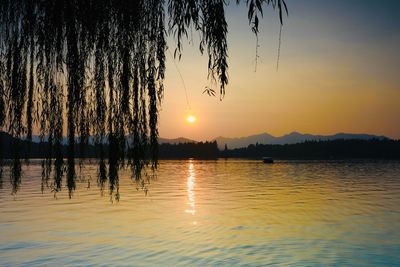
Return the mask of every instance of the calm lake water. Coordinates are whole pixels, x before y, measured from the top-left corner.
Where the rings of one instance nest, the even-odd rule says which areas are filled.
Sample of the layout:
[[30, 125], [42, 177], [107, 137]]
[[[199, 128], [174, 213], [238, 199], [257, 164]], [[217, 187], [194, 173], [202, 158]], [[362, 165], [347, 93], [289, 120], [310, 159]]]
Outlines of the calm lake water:
[[97, 164], [86, 164], [76, 183], [76, 188], [70, 200], [64, 180], [62, 191], [55, 194], [48, 187], [41, 191], [41, 166], [37, 163], [22, 167], [24, 175], [19, 191], [13, 196], [7, 170], [5, 170], [0, 197], [0, 266], [58, 266], [62, 265], [131, 266], [263, 266], [267, 265], [320, 266], [400, 266], [400, 162], [278, 162], [274, 164], [264, 164], [258, 161], [242, 160], [228, 160], [206, 161], [187, 160], [183, 161], [161, 161], [157, 178], [148, 185], [147, 196], [130, 178], [129, 172], [121, 172], [119, 185], [120, 201], [111, 201], [107, 185], [102, 194], [97, 185]]

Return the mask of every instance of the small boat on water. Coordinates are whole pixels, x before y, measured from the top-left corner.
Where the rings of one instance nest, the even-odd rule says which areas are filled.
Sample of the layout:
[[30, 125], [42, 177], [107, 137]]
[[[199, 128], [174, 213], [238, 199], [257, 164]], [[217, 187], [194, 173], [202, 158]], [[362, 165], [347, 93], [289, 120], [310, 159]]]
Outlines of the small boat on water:
[[263, 157], [262, 159], [264, 163], [273, 163], [274, 162], [272, 157]]

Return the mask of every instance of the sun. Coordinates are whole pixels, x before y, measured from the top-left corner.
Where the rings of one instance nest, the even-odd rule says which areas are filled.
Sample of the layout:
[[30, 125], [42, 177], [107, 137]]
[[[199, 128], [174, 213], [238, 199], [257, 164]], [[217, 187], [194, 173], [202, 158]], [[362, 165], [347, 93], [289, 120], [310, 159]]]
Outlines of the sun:
[[196, 121], [197, 120], [195, 116], [191, 115], [188, 115], [190, 116], [187, 116], [186, 121], [190, 124], [194, 124]]

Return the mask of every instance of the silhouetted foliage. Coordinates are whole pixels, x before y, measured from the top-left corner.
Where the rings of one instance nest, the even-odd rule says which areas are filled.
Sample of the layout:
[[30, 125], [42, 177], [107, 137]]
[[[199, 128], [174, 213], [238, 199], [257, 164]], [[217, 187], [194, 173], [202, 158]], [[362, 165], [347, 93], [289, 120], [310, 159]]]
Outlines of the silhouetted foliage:
[[249, 145], [248, 147], [224, 151], [221, 151], [221, 157], [252, 158], [256, 158], [260, 159], [265, 156], [272, 157], [276, 159], [355, 159], [359, 158], [370, 159], [400, 159], [400, 140], [379, 139], [363, 140], [351, 140], [337, 139], [339, 140], [323, 141], [308, 141], [296, 144], [276, 145], [262, 145], [264, 144]]
[[[213, 159], [218, 158], [219, 154], [218, 146], [216, 141], [209, 142], [195, 142], [172, 144], [164, 143], [159, 145], [159, 159], [173, 159], [184, 158]], [[45, 159], [42, 164], [50, 164], [46, 158], [51, 145], [47, 142], [36, 143], [26, 140], [17, 139], [6, 133], [0, 131], [0, 141], [2, 142], [5, 149], [0, 151], [0, 155], [5, 159], [11, 160], [15, 158], [13, 147], [19, 147], [22, 152], [21, 156], [28, 159]], [[96, 144], [87, 144], [81, 152], [78, 150], [76, 155], [81, 159], [99, 159], [99, 171], [98, 175], [99, 183], [102, 184], [107, 180], [107, 169], [105, 165], [105, 157], [112, 161], [108, 156], [114, 154], [108, 151], [113, 148], [107, 144], [100, 145], [95, 143]], [[67, 145], [61, 145], [59, 150], [60, 158], [67, 157], [69, 148]], [[56, 167], [54, 170], [57, 177], [62, 176], [63, 169], [58, 170]], [[47, 171], [52, 171], [51, 165], [49, 168], [43, 168]], [[151, 154], [150, 147], [145, 153], [147, 154]], [[79, 149], [79, 144], [75, 144], [75, 149]], [[55, 178], [56, 181], [60, 179]]]
[[[207, 142], [169, 144], [165, 143], [159, 146], [159, 159], [187, 159], [191, 158], [200, 159], [233, 158], [245, 158], [260, 159], [266, 156], [276, 159], [292, 159], [296, 160], [319, 159], [325, 160], [334, 159], [400, 159], [400, 140], [380, 139], [361, 140], [357, 139], [340, 139], [329, 141], [308, 141], [296, 144], [274, 145], [252, 144], [245, 148], [234, 149], [230, 150], [226, 145], [224, 150], [218, 151], [217, 141]], [[53, 168], [50, 160], [46, 158], [50, 145], [49, 143], [32, 143], [26, 140], [19, 140], [4, 132], [0, 132], [0, 141], [4, 149], [0, 150], [0, 156], [10, 164], [10, 180], [13, 195], [18, 191], [21, 183], [21, 161], [15, 154], [12, 148], [16, 147], [25, 152], [22, 156], [26, 158], [44, 158], [42, 166], [49, 163], [49, 167], [42, 167], [42, 192], [46, 187], [51, 189], [55, 194], [61, 190], [64, 175], [66, 171], [66, 184], [71, 198], [76, 186], [75, 181], [75, 168], [69, 168], [61, 164], [55, 163]], [[82, 153], [76, 154], [81, 158], [94, 159], [99, 164], [97, 181], [103, 193], [108, 181], [110, 200], [119, 200], [119, 181], [118, 164], [110, 163], [107, 169], [105, 161], [108, 155], [113, 155], [108, 151], [113, 148], [107, 144], [87, 144]], [[68, 155], [69, 145], [60, 145], [61, 158]], [[144, 189], [145, 181], [141, 178], [139, 185]], [[150, 154], [150, 148], [143, 153]], [[75, 148], [79, 152], [79, 144]], [[0, 188], [3, 182], [0, 178]], [[109, 161], [116, 160], [110, 157]], [[68, 174], [70, 170], [74, 172]]]
[[[114, 175], [120, 166], [128, 163], [137, 179], [143, 167], [150, 163], [153, 168], [157, 167], [158, 145], [158, 113], [164, 90], [166, 34], [172, 34], [177, 43], [174, 55], [181, 58], [183, 40], [191, 28], [200, 33], [200, 51], [208, 56], [209, 79], [219, 85], [221, 97], [225, 94], [225, 88], [228, 82], [228, 62], [227, 25], [224, 12], [228, 3], [224, 0], [140, 0], [136, 1], [110, 0], [0, 0], [0, 128], [19, 138], [25, 135], [30, 141], [35, 124], [43, 137], [49, 142], [46, 160], [43, 165], [45, 175], [49, 173], [53, 163], [56, 170], [56, 177], [62, 176], [64, 163], [61, 144], [64, 131], [68, 134], [67, 176], [72, 188], [75, 174], [75, 158], [87, 146], [90, 135], [96, 136], [96, 143], [101, 147], [107, 142], [109, 146], [109, 176]], [[236, 0], [237, 4], [244, 1], [248, 8], [248, 17], [254, 34], [258, 33], [259, 18], [262, 14], [262, 6], [266, 4], [278, 9], [282, 22], [282, 12], [287, 11], [284, 0]], [[100, 182], [105, 178], [104, 166], [100, 166]], [[100, 148], [103, 157], [107, 153]], [[75, 145], [78, 136], [79, 148]]]
[[[26, 140], [22, 140], [12, 137], [9, 133], [0, 132], [0, 141], [4, 149], [0, 150], [0, 156], [5, 159], [10, 163], [10, 182], [12, 186], [12, 193], [15, 194], [18, 190], [21, 183], [21, 176], [22, 172], [20, 159], [16, 157], [13, 148], [18, 147], [20, 151], [24, 151], [21, 156], [28, 159], [42, 159], [42, 193], [45, 188], [50, 188], [55, 195], [62, 189], [63, 174], [66, 170], [66, 186], [71, 198], [76, 186], [75, 181], [75, 168], [69, 167], [64, 168], [63, 164], [58, 163], [56, 158], [53, 167], [52, 160], [47, 158], [47, 154], [49, 150], [54, 149], [54, 146], [47, 142], [36, 143]], [[104, 159], [113, 154], [108, 151], [113, 148], [107, 144], [96, 144], [86, 144], [82, 151], [79, 150], [79, 144], [74, 145], [77, 152], [77, 156], [81, 159], [93, 159], [99, 164], [97, 181], [102, 192], [103, 192], [108, 180], [110, 199], [119, 200], [119, 183], [118, 164], [112, 162], [115, 158], [108, 158], [110, 163], [107, 169]], [[174, 144], [161, 144], [159, 148], [159, 158], [164, 159], [186, 159], [190, 158], [203, 159], [214, 159], [218, 158], [219, 152], [216, 141], [211, 142], [186, 143]], [[59, 145], [60, 158], [66, 157], [69, 152], [69, 145]], [[138, 184], [146, 191], [145, 184], [145, 180], [141, 179]], [[145, 153], [151, 154], [150, 147]], [[0, 187], [3, 181], [0, 178]], [[54, 179], [50, 179], [52, 175]]]

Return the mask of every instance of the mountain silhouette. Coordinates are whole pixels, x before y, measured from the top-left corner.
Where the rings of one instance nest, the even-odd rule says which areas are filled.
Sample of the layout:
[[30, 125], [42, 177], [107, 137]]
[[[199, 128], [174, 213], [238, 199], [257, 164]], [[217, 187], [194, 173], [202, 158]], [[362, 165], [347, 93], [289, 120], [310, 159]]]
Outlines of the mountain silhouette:
[[229, 149], [241, 148], [246, 147], [251, 144], [281, 144], [279, 145], [301, 143], [307, 141], [323, 141], [343, 139], [345, 140], [352, 139], [364, 140], [377, 139], [381, 140], [390, 138], [385, 136], [381, 136], [366, 134], [339, 133], [332, 135], [322, 135], [304, 134], [297, 132], [293, 132], [291, 133], [277, 137], [271, 135], [267, 133], [236, 138], [220, 137], [215, 138], [218, 144], [219, 149], [223, 149], [226, 144]]
[[[164, 138], [160, 137], [158, 140], [159, 144], [171, 144], [190, 143], [197, 143], [197, 141], [190, 139], [182, 137], [174, 138], [172, 139], [168, 138]], [[32, 142], [35, 143], [40, 143], [41, 141], [41, 140], [40, 136], [34, 135], [32, 137]], [[95, 142], [95, 137], [94, 139], [91, 135], [88, 139], [89, 144], [94, 144]], [[62, 142], [63, 145], [67, 145], [68, 143], [68, 139], [67, 137], [63, 137]], [[47, 137], [44, 137], [43, 140], [45, 142], [47, 142]], [[77, 143], [79, 142], [79, 138], [75, 138]]]
[[[276, 144], [280, 145], [301, 143], [307, 141], [325, 141], [342, 139], [347, 140], [353, 139], [362, 140], [367, 140], [376, 139], [380, 140], [389, 139], [388, 137], [380, 135], [346, 133], [339, 133], [332, 135], [323, 135], [303, 134], [295, 131], [288, 134], [276, 137], [270, 134], [265, 133], [243, 137], [232, 138], [220, 136], [212, 140], [217, 142], [219, 150], [223, 150], [227, 144], [228, 149], [242, 148], [252, 144]], [[159, 137], [159, 144], [174, 144], [197, 143], [198, 141], [183, 137], [175, 138], [165, 138]], [[32, 136], [32, 140], [35, 144], [40, 142], [40, 136]], [[89, 144], [94, 144], [94, 138], [89, 136]], [[67, 145], [67, 139], [65, 136], [62, 142], [63, 145]], [[43, 141], [47, 141], [46, 136]], [[78, 137], [76, 141], [78, 142]]]
[[171, 139], [165, 138], [161, 138], [161, 136], [158, 140], [159, 144], [176, 144], [193, 143], [197, 143], [197, 141], [190, 139], [182, 137]]
[[[279, 137], [275, 137], [268, 134], [255, 135], [249, 137], [224, 139], [220, 138], [220, 140], [227, 141], [228, 150], [225, 150], [225, 143], [218, 148], [216, 140], [209, 142], [197, 142], [193, 140], [181, 137], [174, 139], [160, 139], [159, 154], [159, 159], [175, 159], [190, 158], [213, 159], [220, 157], [225, 158], [260, 158], [266, 155], [279, 159], [343, 159], [347, 158], [392, 159], [396, 159], [400, 158], [400, 140], [396, 141], [385, 137], [365, 134], [349, 134], [341, 133], [328, 136], [304, 134], [295, 132]], [[0, 132], [0, 158], [43, 158], [47, 156], [51, 146], [47, 143], [36, 143], [25, 140], [20, 140], [13, 137], [7, 133]], [[84, 145], [84, 149], [80, 150], [79, 144], [76, 144], [76, 150], [79, 151], [78, 157], [85, 158], [99, 158], [102, 150], [108, 155], [110, 145], [106, 144], [102, 148], [95, 144], [90, 144]], [[62, 157], [66, 157], [68, 150], [68, 145], [62, 145], [60, 149]], [[234, 148], [233, 144], [242, 147]], [[270, 142], [265, 144], [262, 142]]]

